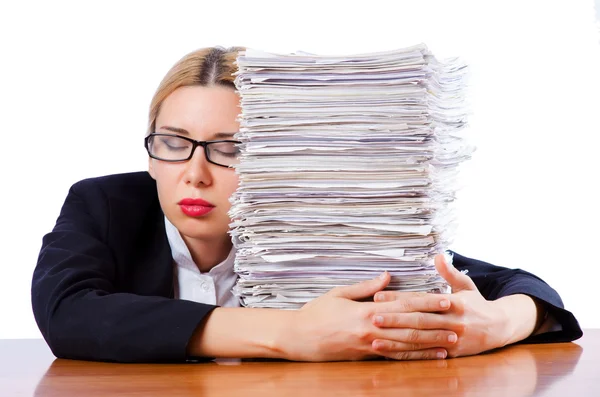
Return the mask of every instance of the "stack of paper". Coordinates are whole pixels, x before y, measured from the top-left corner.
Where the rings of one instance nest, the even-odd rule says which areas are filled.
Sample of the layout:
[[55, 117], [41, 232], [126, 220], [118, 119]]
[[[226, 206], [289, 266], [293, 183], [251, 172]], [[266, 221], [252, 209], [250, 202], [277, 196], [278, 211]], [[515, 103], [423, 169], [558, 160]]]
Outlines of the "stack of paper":
[[241, 159], [236, 168], [241, 183], [232, 198], [231, 232], [237, 251], [234, 268], [240, 278], [234, 290], [246, 307], [296, 308], [336, 286], [348, 285], [374, 277], [386, 270], [393, 276], [389, 289], [408, 291], [444, 291], [447, 287], [435, 270], [432, 257], [446, 249], [453, 235], [454, 219], [450, 204], [455, 198], [457, 166], [474, 151], [460, 134], [466, 123], [464, 97], [466, 68], [458, 59], [438, 62], [424, 44], [394, 51], [350, 56], [321, 56], [306, 54], [279, 55], [253, 50], [242, 51], [237, 60], [239, 68], [236, 85], [241, 97], [240, 131], [235, 138], [243, 142]]

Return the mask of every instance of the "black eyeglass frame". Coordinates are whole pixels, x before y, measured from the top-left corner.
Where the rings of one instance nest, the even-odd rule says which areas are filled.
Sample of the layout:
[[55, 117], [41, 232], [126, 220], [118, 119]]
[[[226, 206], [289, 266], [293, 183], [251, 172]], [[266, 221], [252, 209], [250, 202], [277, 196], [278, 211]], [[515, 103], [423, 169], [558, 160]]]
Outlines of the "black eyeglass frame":
[[[150, 157], [161, 161], [170, 162], [181, 162], [190, 160], [193, 156], [197, 147], [202, 146], [204, 150], [205, 157], [208, 162], [222, 167], [231, 168], [231, 166], [221, 164], [211, 160], [209, 153], [208, 146], [213, 143], [221, 143], [228, 142], [232, 143], [241, 144], [241, 141], [233, 140], [219, 140], [199, 141], [183, 136], [175, 134], [159, 133], [152, 133], [145, 137], [144, 141], [144, 145]], [[149, 139], [154, 136], [161, 136], [176, 137], [185, 140], [193, 144], [190, 154], [186, 159], [175, 160], [165, 159], [157, 156], [153, 156], [149, 148]]]

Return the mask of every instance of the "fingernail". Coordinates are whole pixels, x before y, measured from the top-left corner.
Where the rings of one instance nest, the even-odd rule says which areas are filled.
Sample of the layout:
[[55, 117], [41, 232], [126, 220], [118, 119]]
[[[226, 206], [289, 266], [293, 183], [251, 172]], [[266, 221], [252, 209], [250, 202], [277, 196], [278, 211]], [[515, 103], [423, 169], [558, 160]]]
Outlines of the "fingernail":
[[447, 300], [444, 300], [440, 301], [440, 307], [442, 308], [446, 308], [450, 307], [450, 302]]
[[383, 324], [383, 317], [381, 316], [375, 316], [374, 318], [374, 322], [377, 324]]
[[455, 343], [457, 340], [457, 335], [452, 334], [448, 336], [448, 342], [453, 343]]
[[379, 279], [384, 280], [386, 276], [386, 273], [385, 272], [379, 275]]
[[378, 302], [385, 301], [385, 294], [376, 294], [375, 297], [375, 301], [380, 301]]
[[437, 358], [442, 359], [444, 359], [446, 356], [446, 352], [445, 352], [440, 351], [436, 353]]
[[446, 265], [450, 268], [454, 267], [453, 266], [453, 257], [450, 253], [446, 252], [443, 253], [443, 254]]

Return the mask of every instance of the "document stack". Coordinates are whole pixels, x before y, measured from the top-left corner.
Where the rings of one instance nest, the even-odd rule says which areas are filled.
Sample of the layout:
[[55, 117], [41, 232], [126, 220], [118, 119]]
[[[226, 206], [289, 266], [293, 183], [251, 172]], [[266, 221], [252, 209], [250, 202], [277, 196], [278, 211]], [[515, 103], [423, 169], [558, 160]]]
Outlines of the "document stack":
[[302, 53], [281, 55], [249, 49], [239, 53], [236, 86], [241, 97], [240, 131], [235, 137], [242, 142], [240, 164], [235, 166], [241, 184], [231, 199], [231, 235], [237, 250], [234, 268], [240, 279], [233, 290], [244, 306], [294, 309], [338, 286], [350, 285], [388, 271], [391, 275], [390, 290], [446, 292], [448, 287], [435, 271], [433, 256], [446, 250], [453, 236], [456, 222], [453, 206], [460, 163], [470, 158], [473, 151], [463, 133], [467, 112], [464, 100], [466, 85], [466, 66], [458, 59], [439, 61], [423, 44], [393, 51], [346, 56], [324, 56]]

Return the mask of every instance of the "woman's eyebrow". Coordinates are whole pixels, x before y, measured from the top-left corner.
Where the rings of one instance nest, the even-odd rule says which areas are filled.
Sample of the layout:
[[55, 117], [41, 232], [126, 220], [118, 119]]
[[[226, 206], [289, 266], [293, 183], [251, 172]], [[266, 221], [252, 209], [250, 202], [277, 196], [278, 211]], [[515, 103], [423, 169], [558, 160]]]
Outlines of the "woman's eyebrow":
[[171, 131], [177, 133], [186, 135], [190, 135], [188, 131], [182, 128], [173, 127], [169, 126], [161, 126], [160, 129], [163, 129]]
[[218, 138], [231, 138], [238, 132], [219, 132], [213, 135], [213, 139]]
[[[161, 126], [159, 129], [167, 130], [173, 132], [184, 135], [188, 135], [189, 137], [190, 133], [185, 129], [176, 127], [168, 126]], [[234, 132], [221, 132], [215, 133], [212, 137], [212, 139], [228, 138], [232, 138], [237, 132], [238, 131]]]

